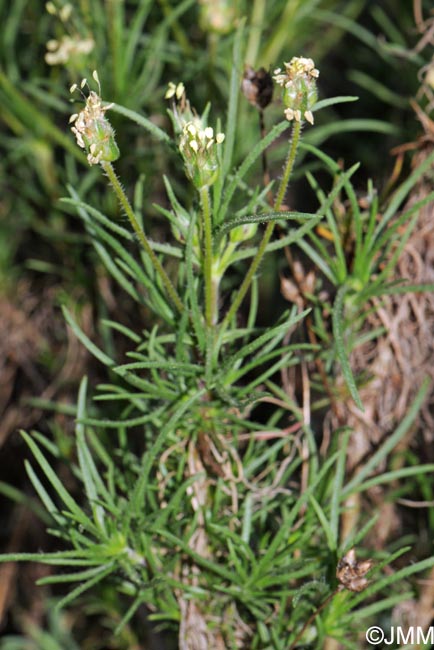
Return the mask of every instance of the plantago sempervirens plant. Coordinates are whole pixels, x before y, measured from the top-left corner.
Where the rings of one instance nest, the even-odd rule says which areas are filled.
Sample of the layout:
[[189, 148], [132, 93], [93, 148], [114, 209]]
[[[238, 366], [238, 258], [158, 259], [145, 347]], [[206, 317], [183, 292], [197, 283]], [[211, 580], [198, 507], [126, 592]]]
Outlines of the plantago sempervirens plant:
[[[375, 590], [375, 582], [365, 577], [372, 564], [347, 551], [361, 542], [357, 532], [342, 541], [340, 523], [348, 490], [363, 490], [363, 471], [347, 480], [344, 472], [349, 432], [337, 432], [333, 454], [322, 458], [310, 420], [309, 366], [319, 346], [291, 340], [293, 331], [308, 313], [302, 300], [283, 313], [277, 324], [258, 325], [259, 296], [256, 274], [266, 254], [304, 241], [324, 217], [329, 218], [336, 196], [349, 182], [350, 173], [341, 173], [327, 197], [319, 191], [320, 205], [316, 214], [290, 211], [283, 207], [304, 125], [314, 123], [317, 71], [311, 58], [295, 57], [273, 76], [282, 91], [285, 118], [257, 143], [240, 164], [234, 164], [234, 142], [243, 137], [235, 122], [239, 82], [234, 72], [227, 122], [222, 130], [210, 125], [209, 108], [200, 116], [190, 105], [183, 84], [170, 83], [167, 92], [182, 183], [176, 186], [164, 177], [168, 205], [155, 207], [170, 222], [174, 236], [171, 242], [148, 239], [149, 219], [138, 218], [143, 205], [132, 207], [112, 165], [121, 156], [108, 115], [109, 109], [130, 116], [163, 144], [171, 141], [167, 133], [136, 112], [103, 102], [97, 73], [93, 74], [97, 92], [82, 82], [80, 88], [88, 91], [83, 108], [71, 117], [72, 131], [90, 166], [101, 167], [135, 233], [83, 201], [72, 187], [69, 202], [83, 219], [102, 262], [133, 303], [137, 327], [105, 319], [106, 347], [98, 349], [65, 309], [67, 322], [84, 345], [109, 369], [109, 383], [98, 386], [98, 399], [88, 413], [85, 378], [81, 384], [77, 408], [77, 464], [72, 475], [83, 484], [84, 506], [71, 495], [51, 467], [46, 455], [52, 447], [44, 438], [24, 435], [47, 480], [43, 483], [29, 466], [29, 477], [70, 549], [36, 558], [72, 567], [70, 573], [47, 577], [48, 582], [79, 583], [61, 602], [62, 606], [110, 577], [119, 593], [120, 615], [116, 631], [123, 630], [145, 607], [155, 621], [177, 630], [180, 650], [252, 650], [295, 648], [313, 633], [318, 647], [335, 620], [348, 622], [352, 610], [347, 597], [362, 599], [364, 589]], [[288, 152], [276, 193], [268, 203], [264, 195], [274, 187], [250, 186], [247, 175], [265, 150], [289, 128]], [[263, 110], [273, 94], [266, 71], [261, 72], [262, 87], [253, 73], [248, 74], [247, 95], [252, 105]], [[301, 367], [302, 397], [298, 397], [287, 380], [284, 390], [275, 377]], [[378, 448], [370, 469], [376, 468], [388, 451], [387, 443]], [[255, 414], [262, 401], [273, 407], [273, 415]], [[282, 225], [279, 238], [271, 241], [276, 220]], [[266, 225], [259, 243], [252, 241], [262, 223]], [[113, 345], [112, 334], [125, 337], [123, 346]], [[154, 316], [149, 332], [142, 324]], [[307, 290], [315, 295], [315, 277]], [[250, 293], [249, 305], [244, 310], [244, 298]], [[311, 623], [322, 617], [317, 631]], [[235, 70], [243, 68], [239, 57]]]
[[[293, 166], [300, 134], [300, 122], [295, 120], [289, 144], [288, 158], [275, 202], [264, 233], [258, 248], [252, 248], [252, 261], [242, 284], [236, 291], [226, 315], [220, 319], [220, 284], [227, 270], [237, 258], [237, 250], [255, 236], [261, 217], [236, 222], [218, 236], [219, 217], [214, 188], [220, 191], [227, 179], [222, 178], [225, 141], [224, 132], [209, 126], [208, 110], [201, 116], [190, 106], [183, 84], [170, 83], [165, 97], [173, 102], [170, 113], [185, 174], [195, 191], [199, 208], [197, 222], [194, 213], [189, 214], [171, 197], [176, 213], [183, 216], [173, 224], [178, 241], [184, 245], [185, 268], [180, 275], [188, 278], [188, 296], [182, 301], [138, 222], [112, 167], [112, 163], [120, 155], [106, 113], [113, 105], [103, 105], [98, 78], [94, 72], [99, 92], [90, 91], [83, 110], [72, 117], [74, 134], [80, 147], [86, 150], [89, 164], [100, 165], [108, 177], [134, 229], [178, 312], [174, 317], [175, 323], [180, 317], [194, 350], [182, 352], [181, 361], [173, 361], [181, 374], [196, 358], [203, 359], [203, 368], [199, 364], [190, 380], [186, 374], [174, 399], [195, 400], [202, 395], [196, 414], [187, 415], [179, 431], [164, 452], [161, 461], [153, 457], [160, 469], [156, 476], [162, 505], [167, 508], [174, 467], [185, 462], [185, 470], [178, 477], [191, 484], [185, 492], [187, 500], [184, 505], [192, 518], [185, 531], [189, 539], [187, 546], [195, 555], [198, 565], [191, 571], [188, 559], [182, 553], [172, 575], [181, 580], [187, 593], [201, 586], [201, 561], [210, 562], [214, 553], [221, 553], [217, 539], [207, 524], [208, 513], [214, 510], [213, 486], [217, 478], [222, 483], [224, 507], [220, 516], [236, 517], [240, 495], [236, 496], [238, 480], [244, 481], [242, 462], [234, 440], [226, 437], [233, 428], [227, 418], [228, 404], [242, 410], [242, 403], [228, 393], [235, 386], [236, 378], [244, 375], [242, 358], [229, 364], [222, 375], [221, 367], [226, 368], [226, 362], [222, 355], [231, 339], [234, 320], [266, 252], [275, 221], [283, 215], [282, 204]], [[179, 589], [175, 591], [181, 612], [180, 647], [190, 650], [201, 648], [228, 647], [229, 630], [225, 631], [226, 620], [230, 620], [233, 628], [233, 647], [244, 647], [252, 631], [239, 614], [237, 603], [219, 599], [211, 590], [205, 600], [191, 600]], [[259, 336], [257, 345], [264, 346], [264, 354], [270, 354], [288, 328], [288, 323], [297, 322], [300, 317], [294, 310], [289, 316], [289, 320]], [[187, 345], [181, 328], [177, 347]], [[222, 629], [211, 623], [213, 609]], [[229, 345], [225, 353], [238, 355], [237, 348]], [[183, 522], [182, 511], [177, 513], [174, 521]], [[131, 541], [127, 545], [143, 556]], [[233, 377], [225, 376], [230, 367], [234, 373]], [[239, 526], [234, 519], [232, 525], [234, 532]]]

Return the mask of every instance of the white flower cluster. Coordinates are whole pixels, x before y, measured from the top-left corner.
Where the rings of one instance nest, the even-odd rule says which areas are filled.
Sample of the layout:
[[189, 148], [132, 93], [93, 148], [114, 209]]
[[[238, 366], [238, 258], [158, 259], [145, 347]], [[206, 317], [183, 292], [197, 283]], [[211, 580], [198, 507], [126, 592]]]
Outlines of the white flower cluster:
[[194, 122], [189, 122], [184, 126], [183, 133], [185, 137], [181, 141], [180, 147], [184, 147], [187, 145], [196, 153], [209, 151], [214, 144], [221, 144], [225, 138], [225, 134], [220, 132], [216, 134], [214, 140], [214, 131], [212, 127], [206, 127], [203, 129], [198, 128]]
[[[75, 136], [78, 146], [87, 151], [87, 159], [90, 165], [96, 165], [103, 161], [110, 162], [119, 158], [119, 150], [115, 141], [114, 135], [114, 131], [104, 114], [114, 105], [109, 104], [103, 107], [101, 97], [94, 91], [90, 91], [86, 101], [84, 109], [78, 113], [74, 113], [69, 119], [69, 123], [73, 123], [71, 129]], [[99, 79], [95, 70], [92, 76], [97, 83], [100, 90]], [[70, 89], [71, 94], [78, 89], [78, 84], [73, 84]], [[83, 79], [80, 85], [81, 91], [87, 84], [87, 80]]]
[[219, 170], [219, 161], [216, 147], [224, 142], [225, 136], [222, 132], [215, 134], [213, 128], [208, 126], [204, 126], [200, 117], [196, 116], [194, 119], [187, 122], [183, 125], [182, 133], [180, 139], [179, 148], [185, 163], [187, 174], [193, 182], [195, 186], [199, 189], [205, 186], [210, 186], [216, 181]]
[[184, 84], [170, 82], [164, 97], [172, 100], [172, 108], [169, 113], [172, 117], [176, 134], [179, 138], [179, 149], [183, 158], [187, 175], [192, 181], [197, 189], [210, 186], [216, 181], [219, 172], [220, 162], [217, 147], [225, 141], [225, 134], [220, 132], [215, 133], [213, 128], [206, 124], [207, 120], [205, 116], [199, 116], [191, 106], [186, 96]]
[[294, 120], [300, 122], [303, 118], [311, 124], [314, 123], [313, 113], [310, 109], [315, 104], [317, 95], [316, 84], [316, 80], [319, 74], [312, 59], [303, 57], [293, 57], [290, 61], [284, 63], [285, 69], [283, 73], [280, 67], [275, 70], [273, 78], [275, 82], [283, 88], [283, 100], [286, 107], [284, 113], [287, 120], [290, 121]]
[[54, 65], [65, 64], [72, 59], [80, 55], [87, 55], [94, 49], [95, 43], [93, 39], [89, 38], [83, 39], [75, 38], [75, 39], [69, 36], [63, 36], [60, 41], [55, 39], [49, 40], [46, 45], [48, 51], [45, 55], [45, 60], [48, 65]]
[[290, 62], [284, 62], [285, 70], [283, 74], [280, 67], [273, 71], [275, 72], [273, 78], [277, 84], [286, 87], [298, 77], [305, 76], [309, 76], [317, 79], [319, 75], [319, 70], [315, 68], [314, 62], [311, 58], [299, 57], [293, 57]]
[[89, 54], [95, 48], [95, 41], [89, 36], [86, 37], [77, 33], [73, 26], [73, 13], [74, 9], [72, 3], [67, 3], [62, 6], [57, 7], [54, 2], [50, 1], [45, 4], [47, 12], [51, 15], [56, 17], [61, 21], [63, 29], [69, 32], [58, 39], [50, 39], [46, 44], [47, 51], [45, 55], [45, 60], [48, 65], [65, 65], [72, 62], [78, 70], [81, 66], [81, 60]]

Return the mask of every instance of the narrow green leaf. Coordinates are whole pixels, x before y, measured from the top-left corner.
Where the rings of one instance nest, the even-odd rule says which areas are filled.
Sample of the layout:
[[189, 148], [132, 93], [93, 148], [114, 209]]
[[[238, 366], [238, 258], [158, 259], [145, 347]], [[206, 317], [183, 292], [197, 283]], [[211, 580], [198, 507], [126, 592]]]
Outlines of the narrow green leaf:
[[338, 455], [335, 474], [332, 483], [332, 489], [330, 509], [330, 529], [334, 544], [334, 546], [329, 548], [333, 550], [337, 549], [339, 537], [339, 526], [341, 499], [341, 494], [345, 478], [347, 448], [349, 439], [352, 433], [351, 429], [342, 433], [340, 437]]
[[74, 320], [66, 307], [62, 305], [62, 311], [65, 319], [68, 324], [76, 336], [83, 344], [93, 356], [94, 356], [104, 365], [112, 368], [115, 364], [115, 362], [97, 347], [88, 337], [81, 329]]
[[110, 562], [109, 564], [105, 564], [100, 566], [99, 571], [96, 575], [80, 585], [74, 589], [57, 603], [56, 604], [56, 610], [59, 610], [63, 608], [68, 604], [74, 600], [83, 593], [88, 590], [94, 586], [99, 582], [109, 575], [116, 569], [115, 562]]
[[66, 519], [61, 514], [58, 508], [54, 503], [42, 484], [29, 462], [25, 460], [25, 465], [26, 471], [33, 486], [47, 511], [51, 516], [59, 525], [63, 525], [66, 523]]
[[382, 295], [406, 294], [407, 293], [429, 293], [434, 292], [434, 284], [401, 284], [387, 287], [382, 291]]
[[177, 537], [167, 530], [165, 529], [156, 529], [155, 533], [170, 542], [176, 548], [180, 548], [187, 556], [192, 558], [197, 565], [213, 573], [226, 580], [231, 584], [243, 584], [238, 580], [236, 580], [237, 574], [227, 569], [222, 565], [207, 559], [200, 554], [196, 552], [183, 540]]
[[332, 106], [337, 104], [344, 103], [354, 102], [359, 100], [359, 96], [337, 96], [334, 97], [323, 99], [317, 102], [314, 107], [314, 111], [318, 111], [329, 106]]
[[206, 391], [204, 387], [191, 396], [185, 396], [179, 400], [178, 406], [166, 423], [161, 429], [150, 449], [145, 454], [140, 476], [137, 482], [128, 507], [127, 520], [135, 513], [141, 512], [144, 506], [146, 499], [146, 492], [148, 484], [149, 473], [153, 464], [157, 462], [160, 453], [165, 441], [183, 415], [195, 402], [199, 400]]
[[162, 361], [139, 361], [121, 365], [115, 367], [115, 371], [135, 370], [142, 369], [156, 369], [174, 371], [191, 375], [195, 375], [202, 370], [198, 364], [183, 363], [175, 360], [171, 361]]
[[379, 133], [389, 135], [399, 135], [399, 128], [395, 125], [385, 121], [373, 119], [362, 119], [350, 119], [344, 120], [342, 119], [327, 123], [326, 125], [316, 127], [304, 135], [305, 142], [316, 145], [322, 144], [331, 137], [339, 134], [348, 133], [354, 134], [358, 132], [361, 133], [366, 131], [375, 133]]
[[243, 516], [242, 532], [241, 536], [243, 541], [247, 544], [249, 544], [250, 540], [252, 525], [252, 515], [253, 503], [252, 494], [248, 493], [244, 501]]
[[94, 556], [94, 552], [91, 553], [87, 550], [75, 550], [69, 551], [65, 551], [53, 553], [46, 553], [42, 552], [36, 553], [18, 553], [0, 554], [0, 562], [23, 561], [39, 562], [45, 564], [56, 566], [86, 566], [101, 565], [101, 559]]
[[[48, 525], [52, 523], [52, 517], [47, 513], [48, 507], [42, 507], [35, 498], [31, 497], [20, 490], [0, 480], [0, 494], [17, 504], [23, 505], [37, 516], [43, 522]], [[26, 469], [31, 467], [27, 460], [25, 462]], [[30, 479], [33, 483], [32, 479], [29, 474]], [[34, 484], [33, 484], [38, 493], [39, 493]], [[38, 482], [37, 476], [36, 478]]]
[[95, 523], [102, 533], [106, 533], [104, 508], [98, 503], [99, 493], [103, 493], [105, 497], [110, 498], [96, 467], [93, 459], [85, 439], [85, 430], [82, 421], [86, 416], [86, 403], [87, 377], [84, 377], [81, 382], [79, 392], [77, 407], [77, 421], [75, 430], [76, 434], [78, 458], [87, 497], [90, 506], [92, 510]]
[[269, 221], [290, 220], [300, 221], [310, 219], [316, 219], [318, 214], [312, 213], [308, 213], [288, 211], [281, 211], [279, 212], [270, 212], [240, 217], [226, 222], [221, 226], [218, 229], [216, 233], [218, 236], [226, 234], [238, 226], [251, 223], [268, 223]]
[[136, 597], [116, 627], [113, 633], [115, 637], [119, 635], [134, 615], [140, 606], [150, 598], [147, 594], [141, 594]]
[[172, 140], [168, 134], [147, 118], [132, 110], [115, 103], [111, 104], [111, 110], [126, 117], [141, 126], [150, 133], [154, 137], [158, 140], [167, 144], [172, 144]]
[[297, 314], [297, 309], [295, 308], [283, 315], [284, 322], [269, 329], [263, 334], [239, 349], [235, 354], [227, 358], [224, 364], [221, 374], [222, 378], [226, 377], [228, 372], [232, 368], [237, 369], [240, 362], [250, 356], [260, 348], [264, 346], [271, 340], [271, 346], [267, 349], [271, 349], [277, 345], [287, 332], [299, 322], [303, 320], [310, 311], [310, 309], [305, 310]]
[[21, 432], [22, 437], [23, 437], [53, 488], [59, 497], [64, 503], [75, 520], [81, 524], [88, 532], [96, 533], [97, 531], [94, 525], [64, 487], [62, 483], [30, 436], [26, 432]]
[[343, 375], [349, 389], [351, 395], [356, 405], [360, 410], [364, 411], [363, 405], [360, 399], [349, 361], [345, 348], [344, 333], [344, 300], [347, 288], [344, 284], [338, 291], [333, 308], [332, 316], [333, 332], [335, 340], [336, 349], [338, 358], [341, 364]]
[[117, 264], [120, 261], [111, 257], [107, 251], [98, 241], [94, 241], [93, 244], [105, 267], [123, 290], [132, 297], [135, 302], [140, 303], [144, 303], [145, 301], [143, 297], [138, 292], [130, 281], [126, 277]]
[[313, 495], [310, 495], [309, 500], [313, 507], [315, 511], [326, 536], [328, 546], [331, 552], [336, 550], [336, 542], [333, 531], [328, 520], [326, 515], [318, 502]]
[[140, 336], [135, 332], [126, 326], [122, 324], [112, 320], [106, 319], [101, 319], [101, 323], [105, 326], [117, 331], [121, 333], [132, 340], [134, 343], [139, 344], [142, 340]]
[[100, 574], [102, 569], [102, 565], [98, 565], [98, 566], [83, 570], [71, 573], [63, 573], [49, 576], [39, 579], [36, 584], [40, 586], [47, 584], [56, 584], [73, 582], [77, 582], [91, 578]]
[[322, 467], [313, 479], [312, 483], [303, 493], [292, 508], [285, 519], [282, 523], [279, 530], [274, 536], [265, 553], [254, 568], [250, 580], [253, 585], [263, 574], [267, 572], [267, 568], [273, 560], [280, 547], [284, 547], [288, 540], [296, 517], [303, 505], [307, 502], [314, 491], [336, 461], [338, 454], [336, 453], [329, 457]]
[[198, 341], [199, 349], [203, 352], [205, 348], [204, 316], [201, 311], [198, 300], [198, 283], [193, 270], [194, 259], [193, 250], [193, 239], [196, 229], [196, 214], [191, 219], [188, 230], [185, 255], [186, 267], [187, 291], [186, 296], [191, 306], [191, 317], [195, 333]]
[[85, 221], [90, 225], [92, 225], [92, 220], [88, 217], [93, 217], [107, 229], [113, 231], [117, 235], [130, 242], [134, 240], [134, 237], [132, 233], [104, 215], [104, 214], [90, 205], [80, 200], [78, 194], [72, 186], [68, 185], [68, 189], [73, 198], [72, 199], [65, 197], [60, 199], [61, 202], [73, 206], [82, 217], [85, 216]]
[[241, 60], [241, 47], [245, 24], [245, 20], [240, 20], [236, 32], [234, 41], [230, 83], [228, 112], [225, 130], [224, 154], [222, 168], [222, 172], [225, 177], [231, 168], [237, 121], [237, 109], [240, 90]]

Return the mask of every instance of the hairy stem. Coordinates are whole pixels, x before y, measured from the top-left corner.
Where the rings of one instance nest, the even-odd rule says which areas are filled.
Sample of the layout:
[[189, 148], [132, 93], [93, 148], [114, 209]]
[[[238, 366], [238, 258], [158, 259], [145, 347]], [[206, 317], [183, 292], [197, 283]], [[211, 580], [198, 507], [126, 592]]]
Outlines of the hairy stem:
[[[269, 221], [267, 225], [257, 251], [251, 263], [250, 267], [232, 304], [223, 322], [223, 329], [230, 322], [237, 312], [241, 304], [249, 289], [251, 283], [264, 255], [274, 229], [275, 221]], [[301, 122], [295, 121], [293, 127], [290, 146], [282, 178], [279, 187], [276, 199], [273, 207], [275, 211], [279, 211], [282, 205], [294, 164], [301, 131]]]
[[208, 327], [210, 327], [216, 323], [217, 319], [217, 297], [216, 284], [213, 278], [213, 270], [212, 266], [213, 262], [212, 233], [212, 222], [210, 200], [208, 187], [205, 186], [200, 189], [200, 198], [202, 211], [203, 239], [203, 270], [205, 281], [205, 320]]
[[291, 143], [286, 162], [283, 175], [280, 182], [278, 191], [274, 206], [274, 211], [279, 211], [282, 205], [293, 168], [295, 160], [301, 132], [301, 122], [294, 120], [292, 132]]
[[172, 302], [177, 308], [180, 313], [184, 310], [184, 306], [177, 292], [170, 279], [152, 248], [147, 238], [136, 217], [122, 186], [117, 177], [113, 167], [110, 162], [100, 162], [101, 166], [106, 174], [117, 196], [119, 201], [127, 216], [143, 248], [151, 260], [155, 270], [160, 277]]

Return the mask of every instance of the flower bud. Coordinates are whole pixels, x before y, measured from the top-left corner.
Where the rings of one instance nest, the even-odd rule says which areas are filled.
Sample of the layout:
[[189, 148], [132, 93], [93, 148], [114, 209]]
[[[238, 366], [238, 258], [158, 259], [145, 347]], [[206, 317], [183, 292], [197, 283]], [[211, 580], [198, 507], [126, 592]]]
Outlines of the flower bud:
[[258, 223], [247, 223], [241, 225], [234, 228], [230, 231], [230, 241], [237, 244], [244, 242], [250, 239], [257, 233]]
[[299, 57], [293, 57], [289, 63], [284, 63], [286, 70], [282, 73], [280, 68], [275, 70], [273, 78], [277, 84], [283, 87], [283, 102], [285, 106], [284, 114], [288, 121], [294, 120], [299, 122], [305, 120], [312, 124], [314, 123], [313, 115], [311, 110], [317, 101], [317, 90], [316, 79], [319, 75], [319, 71], [315, 67], [313, 60], [309, 58]]

